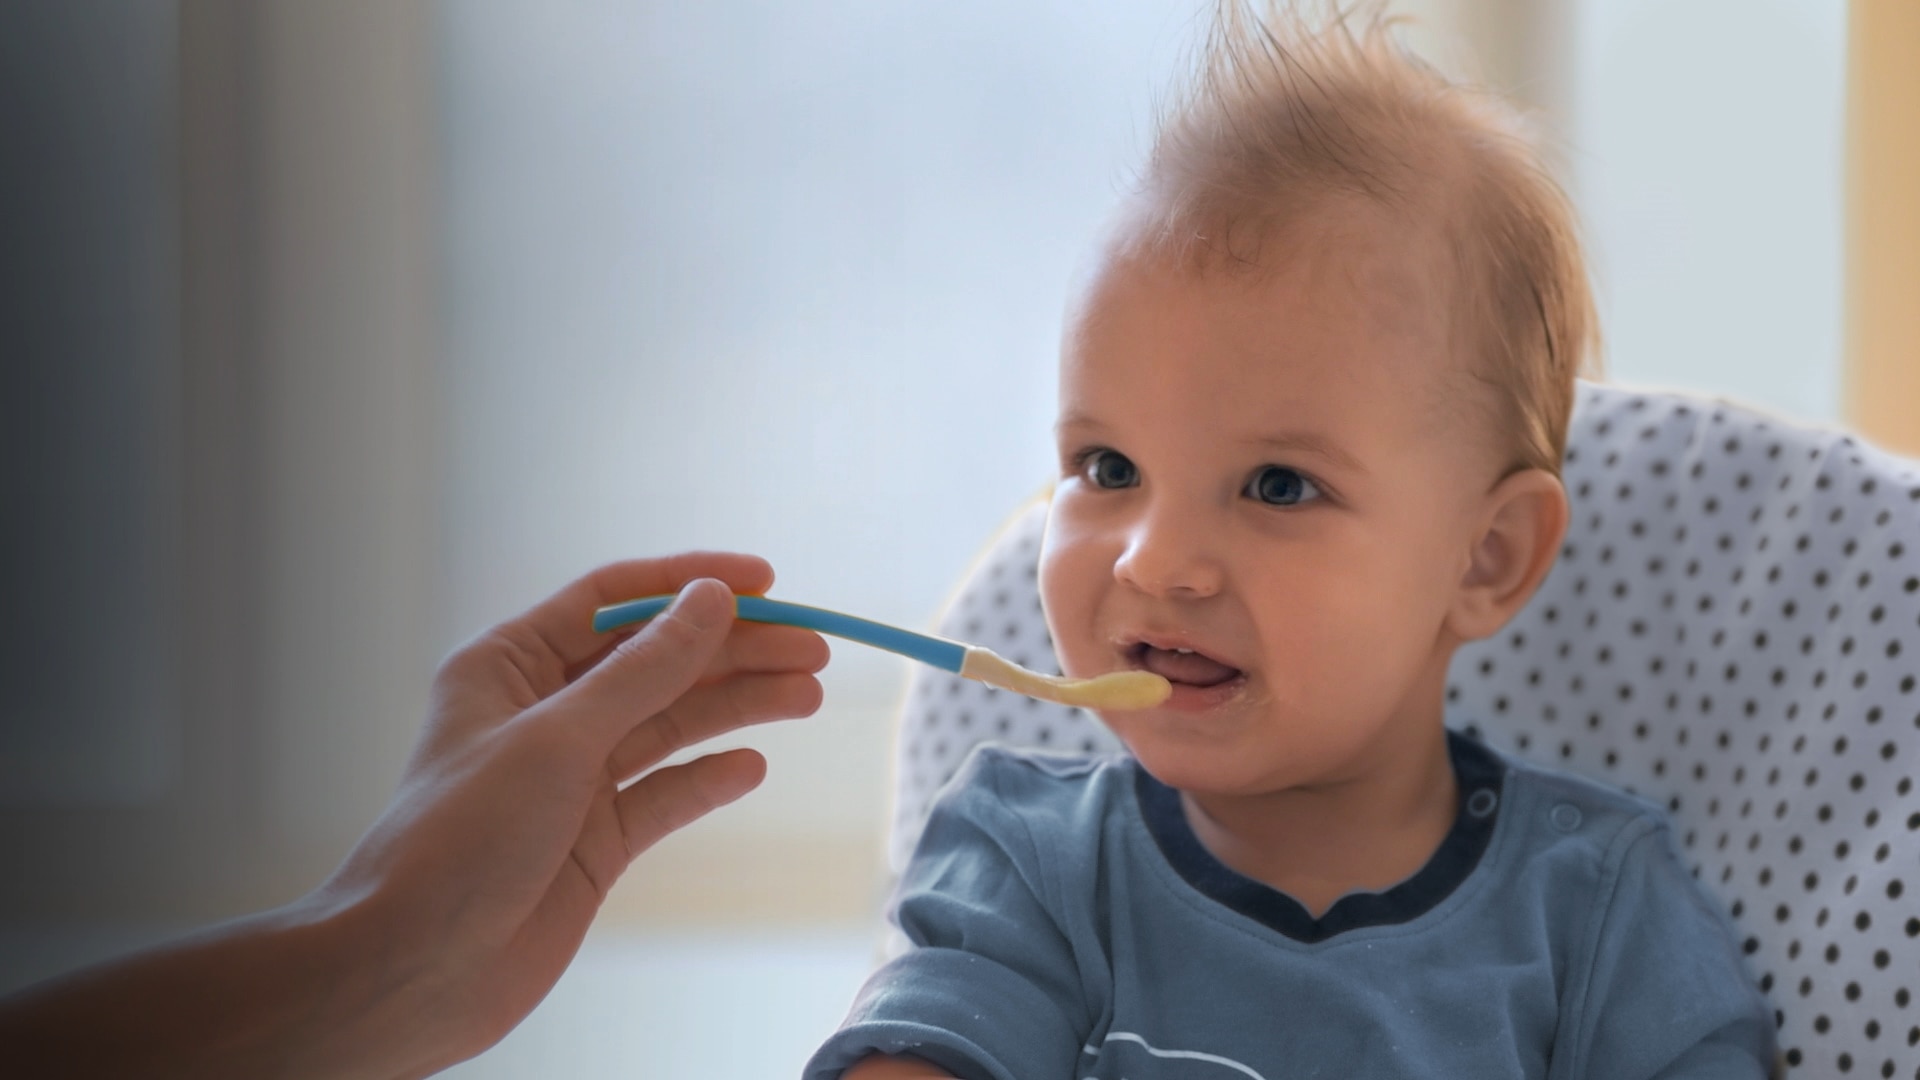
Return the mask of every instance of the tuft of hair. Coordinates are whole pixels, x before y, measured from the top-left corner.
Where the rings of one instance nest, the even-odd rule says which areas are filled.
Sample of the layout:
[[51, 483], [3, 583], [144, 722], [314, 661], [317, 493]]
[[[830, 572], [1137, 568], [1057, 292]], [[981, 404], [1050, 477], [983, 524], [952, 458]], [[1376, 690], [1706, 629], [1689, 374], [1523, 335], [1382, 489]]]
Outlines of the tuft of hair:
[[1577, 377], [1599, 375], [1598, 323], [1571, 202], [1552, 176], [1520, 112], [1492, 92], [1449, 80], [1408, 50], [1378, 3], [1342, 10], [1321, 5], [1311, 18], [1269, 2], [1257, 13], [1243, 0], [1215, 0], [1213, 25], [1194, 76], [1164, 112], [1142, 181], [1138, 242], [1196, 269], [1259, 270], [1262, 243], [1340, 199], [1362, 199], [1414, 228], [1436, 228], [1452, 261], [1454, 338], [1471, 374], [1491, 389], [1492, 419], [1512, 436], [1510, 469], [1537, 467], [1559, 474]]

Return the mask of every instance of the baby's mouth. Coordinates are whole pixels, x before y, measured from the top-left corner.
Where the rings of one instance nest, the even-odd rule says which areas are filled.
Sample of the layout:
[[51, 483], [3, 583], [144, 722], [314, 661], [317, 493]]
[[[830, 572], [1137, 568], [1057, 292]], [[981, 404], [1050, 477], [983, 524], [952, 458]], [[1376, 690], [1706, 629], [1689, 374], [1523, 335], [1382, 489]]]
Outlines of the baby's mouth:
[[1241, 670], [1225, 664], [1200, 652], [1177, 649], [1164, 649], [1139, 641], [1130, 650], [1131, 658], [1137, 666], [1159, 675], [1178, 685], [1188, 685], [1205, 688], [1220, 685], [1240, 676]]

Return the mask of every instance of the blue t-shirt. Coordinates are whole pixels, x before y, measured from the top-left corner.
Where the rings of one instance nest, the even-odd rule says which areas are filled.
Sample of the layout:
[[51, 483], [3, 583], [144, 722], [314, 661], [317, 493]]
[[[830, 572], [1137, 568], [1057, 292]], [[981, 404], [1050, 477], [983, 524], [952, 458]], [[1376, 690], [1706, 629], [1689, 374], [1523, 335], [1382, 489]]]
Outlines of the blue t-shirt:
[[1498, 756], [1475, 741], [1448, 735], [1461, 798], [1455, 826], [1420, 872], [1385, 892], [1348, 894], [1316, 920], [1293, 899], [1220, 863], [1194, 837], [1175, 793], [1127, 758], [1068, 758], [982, 748], [937, 803], [894, 901], [893, 918], [914, 947], [868, 980], [843, 1026], [808, 1063], [807, 1080], [830, 1080], [871, 1052], [918, 1055], [967, 1080], [1278, 1080], [1283, 1077], [1759, 1078], [1768, 1075], [1775, 1027], [1720, 908], [1687, 873], [1658, 808], [1600, 785]]

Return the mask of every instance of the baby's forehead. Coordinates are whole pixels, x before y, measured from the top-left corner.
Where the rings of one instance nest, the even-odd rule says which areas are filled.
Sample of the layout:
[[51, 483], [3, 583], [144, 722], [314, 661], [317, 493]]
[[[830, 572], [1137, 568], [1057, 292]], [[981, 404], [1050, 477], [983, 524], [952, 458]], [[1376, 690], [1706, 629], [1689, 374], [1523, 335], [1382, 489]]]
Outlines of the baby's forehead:
[[1153, 219], [1125, 221], [1103, 243], [1071, 311], [1070, 334], [1082, 331], [1078, 323], [1112, 316], [1112, 309], [1173, 293], [1206, 294], [1222, 309], [1268, 314], [1263, 329], [1282, 345], [1291, 335], [1317, 330], [1345, 330], [1355, 337], [1397, 339], [1434, 362], [1456, 358], [1460, 326], [1456, 268], [1444, 230], [1437, 225], [1328, 201], [1284, 218], [1214, 225], [1185, 238], [1172, 237]]
[[1391, 207], [1364, 196], [1322, 192], [1281, 199], [1257, 212], [1234, 217], [1196, 217], [1151, 198], [1136, 199], [1115, 218], [1097, 248], [1097, 269], [1140, 268], [1177, 270], [1186, 278], [1220, 286], [1262, 287], [1349, 294], [1379, 305], [1445, 308], [1459, 274], [1454, 223], [1437, 202]]
[[[1334, 208], [1276, 226], [1259, 240], [1257, 260], [1220, 258], [1217, 251], [1179, 251], [1148, 233], [1117, 231], [1105, 248], [1070, 323], [1065, 360], [1077, 350], [1133, 349], [1141, 337], [1143, 314], [1164, 304], [1217, 317], [1231, 326], [1217, 330], [1243, 356], [1285, 358], [1290, 350], [1332, 358], [1319, 372], [1365, 384], [1364, 404], [1377, 415], [1413, 418], [1421, 435], [1437, 442], [1482, 439], [1503, 423], [1488, 373], [1473, 365], [1459, 336], [1448, 246], [1440, 229]], [[1258, 413], [1269, 395], [1278, 414], [1300, 405], [1299, 397], [1256, 377], [1221, 386], [1223, 400]], [[1151, 363], [1158, 370], [1193, 362], [1201, 350], [1186, 351], [1183, 339]], [[1225, 433], [1196, 420], [1195, 439], [1216, 439]], [[1189, 324], [1183, 328], [1197, 337], [1214, 335], [1215, 327]]]

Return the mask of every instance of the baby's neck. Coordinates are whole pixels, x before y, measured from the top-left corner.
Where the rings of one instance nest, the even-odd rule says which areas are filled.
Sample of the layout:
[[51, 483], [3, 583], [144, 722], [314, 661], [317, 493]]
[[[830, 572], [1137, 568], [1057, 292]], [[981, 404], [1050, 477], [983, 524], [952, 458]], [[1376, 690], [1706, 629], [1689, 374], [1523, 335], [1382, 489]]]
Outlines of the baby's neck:
[[1348, 781], [1250, 796], [1181, 794], [1186, 816], [1198, 839], [1215, 857], [1239, 873], [1262, 882], [1297, 900], [1317, 919], [1341, 896], [1356, 891], [1381, 892], [1412, 876], [1428, 862], [1454, 824], [1458, 805], [1457, 785], [1443, 729], [1437, 726], [1415, 746], [1401, 746], [1381, 764]]

